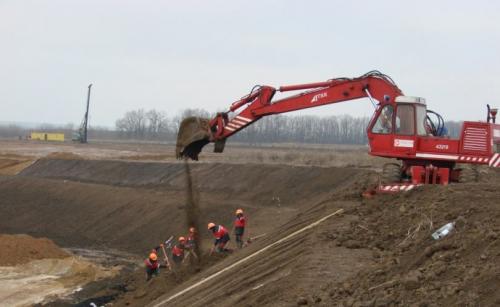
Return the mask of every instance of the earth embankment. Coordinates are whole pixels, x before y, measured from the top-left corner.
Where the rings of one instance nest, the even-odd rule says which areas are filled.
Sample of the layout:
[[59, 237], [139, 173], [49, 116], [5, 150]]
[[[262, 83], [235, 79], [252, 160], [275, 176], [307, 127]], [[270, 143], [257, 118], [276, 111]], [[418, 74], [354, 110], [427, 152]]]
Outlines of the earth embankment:
[[[180, 163], [153, 163], [112, 161], [41, 159], [15, 176], [0, 177], [0, 233], [23, 233], [49, 237], [62, 246], [93, 248], [109, 247], [142, 254], [171, 235], [180, 235], [186, 232], [184, 203], [186, 198], [184, 166]], [[227, 225], [231, 225], [234, 209], [241, 207], [245, 208], [250, 218], [249, 233], [254, 235], [267, 232], [297, 213], [300, 208], [321, 199], [366, 177], [368, 171], [353, 169], [309, 167], [293, 167], [281, 165], [237, 164], [207, 164], [192, 164], [192, 173], [204, 222], [212, 221]], [[208, 234], [201, 230], [202, 238], [208, 239]]]

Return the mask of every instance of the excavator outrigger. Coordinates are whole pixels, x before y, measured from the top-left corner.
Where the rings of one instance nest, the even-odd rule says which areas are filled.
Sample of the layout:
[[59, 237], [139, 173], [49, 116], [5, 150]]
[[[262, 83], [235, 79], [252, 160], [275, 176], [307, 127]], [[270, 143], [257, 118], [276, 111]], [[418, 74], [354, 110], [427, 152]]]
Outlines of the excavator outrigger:
[[[487, 122], [464, 122], [459, 140], [447, 137], [443, 119], [438, 113], [426, 109], [425, 98], [404, 96], [402, 92], [391, 78], [377, 71], [372, 71], [357, 78], [338, 78], [316, 83], [282, 86], [277, 89], [270, 86], [255, 86], [250, 93], [232, 104], [227, 112], [218, 113], [213, 119], [191, 117], [184, 119], [180, 126], [177, 141], [176, 154], [178, 158], [190, 158], [196, 161], [203, 147], [210, 142], [215, 142], [214, 152], [222, 152], [227, 138], [250, 125], [265, 116], [299, 110], [361, 98], [369, 98], [377, 108], [367, 128], [370, 155], [399, 159], [402, 163], [390, 163], [383, 166], [383, 182], [395, 184], [384, 186], [387, 191], [405, 190], [416, 185], [427, 183], [447, 184], [451, 181], [462, 181], [471, 176], [464, 169], [457, 167], [457, 163], [472, 164], [485, 164], [491, 167], [500, 167], [500, 125], [495, 124], [497, 109], [490, 109], [489, 104]], [[275, 92], [298, 91], [306, 90], [295, 95], [272, 102]]]

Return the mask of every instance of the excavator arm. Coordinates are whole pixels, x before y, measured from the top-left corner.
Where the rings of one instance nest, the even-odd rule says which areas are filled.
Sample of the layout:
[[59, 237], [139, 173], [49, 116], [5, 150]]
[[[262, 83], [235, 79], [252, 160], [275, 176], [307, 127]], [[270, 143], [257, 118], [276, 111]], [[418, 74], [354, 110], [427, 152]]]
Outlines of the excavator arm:
[[[277, 89], [270, 86], [255, 86], [250, 93], [232, 104], [227, 112], [218, 113], [213, 119], [207, 119], [192, 117], [184, 119], [180, 126], [177, 140], [176, 155], [179, 158], [187, 157], [196, 160], [203, 147], [210, 142], [215, 142], [215, 152], [222, 152], [227, 138], [250, 125], [265, 116], [283, 113], [321, 106], [366, 97], [377, 100], [381, 104], [394, 103], [396, 97], [402, 95], [401, 91], [396, 85], [391, 78], [377, 71], [372, 71], [358, 78], [341, 78], [333, 79], [323, 82], [296, 85], [282, 86]], [[274, 101], [272, 100], [276, 92], [286, 92], [304, 90], [295, 95]]]

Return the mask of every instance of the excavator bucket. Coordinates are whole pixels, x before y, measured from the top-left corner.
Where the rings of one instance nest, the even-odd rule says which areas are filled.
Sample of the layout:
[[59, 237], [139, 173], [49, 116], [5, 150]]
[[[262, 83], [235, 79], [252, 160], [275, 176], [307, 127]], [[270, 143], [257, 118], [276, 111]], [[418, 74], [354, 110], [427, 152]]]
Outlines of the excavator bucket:
[[188, 117], [183, 120], [180, 125], [177, 137], [176, 150], [176, 157], [179, 159], [186, 157], [190, 158], [193, 160], [198, 160], [198, 156], [204, 146], [210, 142], [211, 136], [209, 123], [209, 119], [197, 117]]

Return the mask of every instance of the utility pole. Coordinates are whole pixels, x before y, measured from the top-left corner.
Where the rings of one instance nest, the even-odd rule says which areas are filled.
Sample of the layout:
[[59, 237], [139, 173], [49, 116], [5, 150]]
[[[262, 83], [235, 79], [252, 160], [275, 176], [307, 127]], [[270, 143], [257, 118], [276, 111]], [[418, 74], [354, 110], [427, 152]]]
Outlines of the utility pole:
[[88, 89], [87, 101], [85, 117], [84, 116], [83, 131], [83, 135], [81, 138], [81, 143], [87, 143], [88, 124], [88, 118], [89, 108], [90, 96], [92, 84], [89, 84]]

